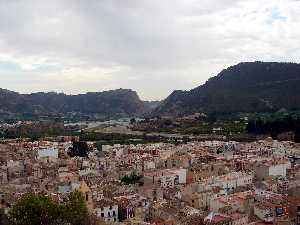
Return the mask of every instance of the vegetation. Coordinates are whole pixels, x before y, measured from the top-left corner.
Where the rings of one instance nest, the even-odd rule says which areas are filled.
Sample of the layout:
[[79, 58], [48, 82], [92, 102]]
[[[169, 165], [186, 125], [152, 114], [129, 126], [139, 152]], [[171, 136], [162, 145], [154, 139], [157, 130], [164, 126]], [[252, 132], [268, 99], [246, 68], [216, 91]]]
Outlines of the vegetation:
[[277, 113], [273, 113], [257, 114], [251, 118], [247, 126], [247, 132], [251, 133], [260, 134], [268, 134], [275, 138], [282, 133], [287, 132], [293, 132], [295, 135], [295, 141], [299, 142], [300, 140], [300, 113], [298, 112], [288, 112], [290, 113], [285, 112], [281, 113], [279, 112]]
[[134, 173], [132, 173], [132, 174], [128, 176], [129, 175], [125, 175], [121, 180], [122, 182], [126, 184], [126, 185], [139, 183], [141, 185], [143, 184], [141, 180], [142, 178], [142, 176], [139, 176]]
[[166, 138], [158, 136], [150, 135], [134, 135], [130, 134], [110, 133], [89, 132], [82, 132], [80, 135], [80, 140], [83, 141], [94, 141], [96, 142], [95, 147], [96, 147], [100, 150], [102, 149], [102, 145], [127, 144], [144, 144], [162, 142], [166, 142], [170, 141]]
[[275, 112], [283, 108], [290, 110], [300, 110], [300, 97], [299, 93], [300, 79], [300, 64], [290, 63], [276, 63], [252, 62], [250, 63], [241, 63], [224, 70], [215, 77], [209, 79], [205, 84], [195, 88], [190, 91], [175, 91], [154, 110], [154, 115], [188, 115], [196, 112], [215, 113], [235, 113], [244, 112], [248, 113], [259, 112]]
[[87, 157], [89, 152], [92, 150], [87, 144], [87, 142], [81, 141], [73, 141], [73, 146], [69, 149], [68, 154], [72, 157], [78, 156], [79, 157]]
[[114, 133], [109, 133], [91, 132], [82, 132], [80, 135], [80, 140], [83, 141], [103, 141], [120, 140], [125, 140], [138, 138], [141, 136], [128, 134]]
[[80, 192], [72, 192], [65, 203], [57, 203], [52, 200], [48, 197], [44, 195], [40, 194], [32, 194], [34, 193], [25, 194], [13, 207], [9, 212], [9, 224], [12, 225], [89, 225], [93, 223], [91, 223], [87, 208], [85, 204], [84, 199]]
[[65, 220], [72, 225], [86, 225], [88, 224], [87, 221], [89, 217], [87, 208], [85, 204], [84, 199], [81, 193], [77, 191], [71, 193], [63, 208], [64, 210], [63, 212]]
[[89, 117], [101, 119], [108, 118], [116, 118], [140, 115], [148, 109], [148, 104], [144, 104], [140, 99], [136, 92], [128, 89], [121, 89], [109, 91], [89, 93], [76, 95], [68, 95], [61, 93], [57, 93], [53, 92], [47, 93], [21, 94], [3, 89], [0, 89], [0, 103], [1, 118], [6, 118], [23, 117], [25, 118], [58, 117], [69, 115], [69, 118], [75, 115], [77, 117]]
[[29, 138], [33, 140], [36, 140], [43, 137], [58, 136], [62, 136], [75, 135], [76, 133], [75, 134], [76, 127], [73, 127], [69, 129], [65, 127], [63, 123], [59, 122], [32, 122], [34, 123], [25, 124], [25, 123], [18, 126], [12, 128], [2, 129], [1, 133], [3, 138], [9, 139], [22, 138]]
[[43, 195], [37, 194], [39, 195], [31, 194], [27, 194], [21, 198], [12, 208], [9, 213], [9, 218], [12, 225], [38, 225], [45, 224], [49, 225], [60, 224], [63, 219], [63, 213], [62, 207], [53, 202], [50, 198]]
[[154, 132], [169, 133], [176, 133], [186, 135], [199, 135], [208, 134], [227, 135], [245, 133], [245, 121], [237, 116], [235, 115], [224, 117], [213, 116], [209, 115], [201, 118], [185, 119], [183, 117], [179, 117], [175, 119], [171, 119], [157, 118], [153, 120], [145, 120], [135, 124], [133, 129], [141, 131], [148, 133]]

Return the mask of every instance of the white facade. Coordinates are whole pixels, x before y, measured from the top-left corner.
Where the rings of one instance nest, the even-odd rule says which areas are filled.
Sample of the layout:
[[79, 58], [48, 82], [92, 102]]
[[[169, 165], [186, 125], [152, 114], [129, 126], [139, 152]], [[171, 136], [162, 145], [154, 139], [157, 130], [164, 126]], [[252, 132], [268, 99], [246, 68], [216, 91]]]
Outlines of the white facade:
[[240, 172], [241, 173], [235, 172], [234, 173], [230, 173], [222, 176], [214, 177], [210, 178], [203, 182], [206, 183], [208, 185], [214, 186], [218, 186], [225, 190], [231, 190], [241, 186], [245, 186], [251, 184], [252, 184], [253, 179], [253, 175]]
[[96, 215], [98, 218], [102, 218], [104, 221], [111, 222], [117, 222], [118, 220], [118, 205], [114, 205], [112, 206], [107, 206], [100, 208], [96, 208], [95, 211]]
[[78, 172], [79, 176], [85, 176], [91, 174], [96, 175], [99, 173], [95, 170], [90, 168], [86, 168], [82, 170], [79, 170]]
[[107, 145], [102, 145], [102, 151], [104, 152], [108, 152], [112, 150], [113, 148], [113, 146]]
[[174, 187], [175, 185], [182, 184], [186, 184], [186, 169], [176, 169], [174, 170], [172, 169], [162, 170], [160, 177], [159, 175], [159, 179], [161, 183], [161, 187]]
[[287, 173], [287, 169], [291, 168], [291, 163], [289, 162], [288, 162], [281, 164], [273, 165], [269, 167], [269, 176], [279, 176], [286, 177]]
[[38, 159], [44, 158], [45, 157], [49, 157], [57, 159], [58, 157], [58, 149], [54, 148], [48, 148], [46, 149], [39, 149], [38, 152]]
[[151, 161], [145, 161], [144, 164], [144, 170], [156, 169], [155, 168], [155, 162]]
[[178, 176], [178, 180], [179, 184], [186, 184], [186, 182], [187, 170], [185, 169], [176, 169], [171, 171], [176, 174]]

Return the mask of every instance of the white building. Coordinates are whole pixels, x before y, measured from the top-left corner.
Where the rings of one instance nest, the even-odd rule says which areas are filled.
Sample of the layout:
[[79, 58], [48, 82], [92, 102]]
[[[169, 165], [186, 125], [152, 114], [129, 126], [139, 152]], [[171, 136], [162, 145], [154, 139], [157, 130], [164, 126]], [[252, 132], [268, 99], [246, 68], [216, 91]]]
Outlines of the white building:
[[288, 168], [291, 168], [291, 166], [290, 162], [286, 162], [286, 163], [279, 164], [270, 166], [269, 169], [269, 176], [279, 176], [286, 177], [286, 173]]
[[144, 170], [148, 170], [155, 169], [156, 168], [155, 163], [154, 161], [144, 161]]
[[268, 177], [273, 176], [277, 176], [286, 177], [287, 175], [287, 170], [291, 168], [291, 163], [287, 160], [288, 161], [275, 162], [271, 161], [267, 162], [263, 162], [255, 166], [254, 171], [255, 171], [255, 175], [257, 179], [262, 180], [266, 179]]
[[176, 185], [181, 184], [185, 184], [186, 182], [186, 169], [166, 169], [168, 170], [163, 170], [161, 173], [160, 179], [161, 187], [173, 187]]
[[97, 217], [107, 222], [118, 222], [118, 205], [109, 200], [103, 199], [98, 202], [97, 202], [96, 206], [94, 210]]
[[161, 170], [152, 172], [145, 172], [144, 174], [144, 178], [145, 184], [158, 184], [162, 187], [165, 188], [169, 187], [173, 187], [176, 185], [182, 184], [186, 184], [187, 169], [165, 169], [163, 170]]
[[244, 212], [244, 214], [246, 210], [245, 206], [247, 205], [248, 199], [252, 197], [252, 191], [246, 191], [244, 192], [239, 192], [234, 194], [226, 195], [219, 195], [217, 194], [210, 199], [210, 211], [216, 212], [220, 212], [219, 210], [227, 206], [230, 206], [234, 212], [235, 211]]
[[212, 177], [208, 178], [201, 183], [201, 184], [205, 185], [209, 185], [213, 186], [220, 187], [224, 190], [228, 191], [236, 189], [238, 187], [242, 186], [246, 186], [252, 184], [253, 179], [253, 175], [251, 174], [240, 172], [234, 172], [225, 175], [214, 177]]
[[54, 148], [47, 148], [45, 149], [38, 149], [38, 154], [37, 158], [39, 159], [48, 157], [51, 158], [57, 159], [58, 157], [58, 149]]

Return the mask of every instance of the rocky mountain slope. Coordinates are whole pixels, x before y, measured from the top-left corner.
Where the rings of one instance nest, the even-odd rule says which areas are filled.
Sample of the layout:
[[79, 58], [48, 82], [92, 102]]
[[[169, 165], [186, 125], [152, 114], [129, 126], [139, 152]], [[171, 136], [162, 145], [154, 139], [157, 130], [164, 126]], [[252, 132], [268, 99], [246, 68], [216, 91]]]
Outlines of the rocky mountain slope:
[[216, 76], [208, 80], [205, 84], [188, 91], [175, 91], [168, 97], [164, 100], [162, 104], [153, 111], [153, 115], [170, 115], [189, 114], [194, 112], [219, 113], [254, 112], [276, 111], [281, 109], [292, 110], [300, 109], [300, 64], [290, 63], [260, 62], [249, 62], [239, 64], [228, 68], [224, 70]]
[[21, 114], [42, 115], [57, 115], [69, 113], [89, 115], [97, 115], [107, 117], [117, 117], [138, 116], [144, 114], [148, 109], [147, 104], [140, 100], [136, 92], [128, 89], [121, 89], [101, 92], [97, 92], [75, 95], [68, 95], [54, 92], [46, 93], [21, 94], [3, 89], [0, 89], [0, 114], [23, 115]]

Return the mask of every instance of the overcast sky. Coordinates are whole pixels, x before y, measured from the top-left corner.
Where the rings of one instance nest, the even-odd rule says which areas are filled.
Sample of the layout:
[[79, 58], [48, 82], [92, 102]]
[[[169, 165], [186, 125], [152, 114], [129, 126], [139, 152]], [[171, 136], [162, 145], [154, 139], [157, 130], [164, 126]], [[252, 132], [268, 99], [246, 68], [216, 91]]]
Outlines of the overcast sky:
[[123, 88], [129, 88], [137, 91], [141, 98], [147, 100], [156, 100], [165, 98], [175, 89], [188, 90], [204, 83], [209, 77], [217, 75], [222, 69], [242, 61], [300, 61], [300, 1], [296, 0], [35, 0], [0, 0], [0, 87], [25, 93], [40, 91], [56, 91], [72, 94]]

